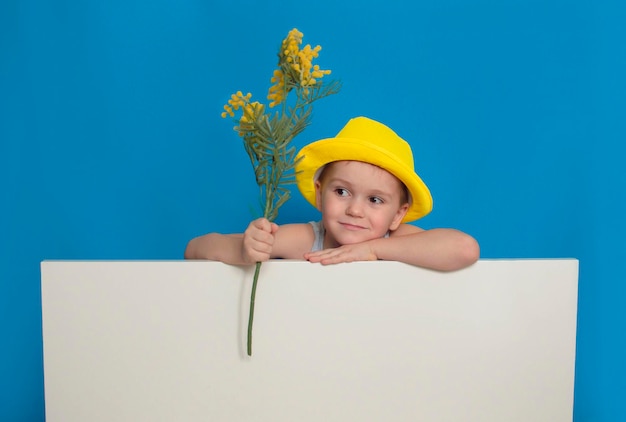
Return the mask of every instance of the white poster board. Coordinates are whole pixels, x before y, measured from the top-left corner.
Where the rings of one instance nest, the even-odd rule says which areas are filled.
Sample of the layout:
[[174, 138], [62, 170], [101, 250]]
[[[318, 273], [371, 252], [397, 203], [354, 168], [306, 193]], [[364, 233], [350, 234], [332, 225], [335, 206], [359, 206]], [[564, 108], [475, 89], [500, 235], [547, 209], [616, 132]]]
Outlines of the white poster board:
[[301, 261], [271, 261], [262, 265], [256, 301], [252, 357], [246, 356], [246, 334], [253, 269], [203, 261], [44, 261], [41, 266], [46, 415], [47, 422], [198, 421], [444, 421], [551, 422], [572, 421], [576, 328], [578, 261], [571, 259], [554, 260], [482, 260], [461, 272], [441, 273], [394, 262], [362, 262], [325, 267]]

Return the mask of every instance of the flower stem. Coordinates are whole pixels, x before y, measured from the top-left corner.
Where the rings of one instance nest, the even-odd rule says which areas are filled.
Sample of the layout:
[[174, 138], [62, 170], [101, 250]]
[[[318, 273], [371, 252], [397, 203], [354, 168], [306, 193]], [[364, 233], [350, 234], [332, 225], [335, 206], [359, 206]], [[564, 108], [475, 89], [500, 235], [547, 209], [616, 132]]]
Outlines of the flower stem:
[[256, 265], [253, 282], [251, 294], [250, 305], [248, 326], [247, 339], [247, 352], [248, 356], [252, 356], [252, 329], [254, 316], [254, 312], [256, 291], [259, 273], [262, 262], [257, 262]]

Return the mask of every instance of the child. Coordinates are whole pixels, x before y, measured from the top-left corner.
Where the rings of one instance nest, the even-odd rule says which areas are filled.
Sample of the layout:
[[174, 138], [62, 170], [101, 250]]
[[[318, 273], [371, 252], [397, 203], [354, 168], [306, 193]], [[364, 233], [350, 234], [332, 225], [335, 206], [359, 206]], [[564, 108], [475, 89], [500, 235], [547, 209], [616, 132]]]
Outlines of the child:
[[471, 236], [454, 229], [437, 229], [425, 230], [405, 223], [413, 221], [429, 213], [433, 207], [430, 191], [415, 172], [410, 146], [386, 125], [364, 117], [358, 117], [350, 120], [335, 138], [321, 140], [304, 147], [297, 155], [296, 178], [297, 186], [307, 201], [320, 210], [322, 218], [320, 222], [278, 225], [263, 218], [253, 220], [242, 234], [227, 234], [211, 233], [192, 239], [185, 250], [185, 258], [217, 260], [230, 264], [247, 265], [273, 258], [304, 259], [314, 263], [333, 264], [344, 262], [375, 260], [392, 260], [441, 271], [457, 270], [473, 264], [479, 257], [479, 245]]

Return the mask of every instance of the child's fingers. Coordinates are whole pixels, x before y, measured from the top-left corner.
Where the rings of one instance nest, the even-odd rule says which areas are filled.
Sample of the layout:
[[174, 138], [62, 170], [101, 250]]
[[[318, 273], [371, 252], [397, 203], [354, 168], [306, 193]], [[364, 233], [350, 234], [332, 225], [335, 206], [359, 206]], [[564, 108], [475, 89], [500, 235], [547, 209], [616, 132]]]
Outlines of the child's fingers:
[[321, 263], [328, 260], [334, 256], [337, 256], [337, 249], [327, 249], [314, 252], [309, 252], [304, 255], [304, 258], [310, 262], [315, 263]]
[[278, 225], [271, 223], [266, 218], [260, 218], [251, 222], [248, 228], [244, 233], [243, 245], [244, 249], [244, 254], [249, 262], [256, 262], [265, 261], [270, 260], [274, 242], [274, 234], [278, 229]]
[[270, 231], [270, 224], [268, 220], [264, 218], [259, 218], [251, 222], [250, 226], [259, 229], [259, 230]]
[[251, 224], [251, 226], [253, 226], [260, 230], [270, 233], [275, 233], [278, 229], [279, 226], [265, 218], [261, 218], [254, 220]]
[[327, 249], [315, 252], [305, 253], [304, 258], [313, 263], [320, 263], [323, 265], [361, 261], [376, 260], [376, 258], [366, 246], [362, 245], [345, 245], [337, 248]]
[[243, 249], [244, 256], [246, 261], [250, 263], [266, 261], [271, 258], [272, 245], [264, 242], [260, 242], [254, 239], [250, 239], [244, 242]]

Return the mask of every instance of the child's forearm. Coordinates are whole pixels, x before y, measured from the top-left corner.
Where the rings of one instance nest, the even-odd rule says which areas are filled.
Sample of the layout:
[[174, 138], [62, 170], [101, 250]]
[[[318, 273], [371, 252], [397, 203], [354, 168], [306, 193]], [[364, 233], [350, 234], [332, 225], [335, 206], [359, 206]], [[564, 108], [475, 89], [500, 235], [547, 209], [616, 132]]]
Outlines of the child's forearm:
[[472, 237], [455, 229], [433, 229], [411, 234], [394, 236], [388, 238], [371, 240], [371, 248], [378, 259], [398, 261], [422, 267], [443, 271], [453, 271], [469, 266], [478, 260], [480, 252], [478, 242]]
[[184, 253], [185, 259], [203, 259], [223, 262], [228, 264], [239, 265], [247, 264], [242, 255], [242, 237], [239, 235], [227, 235], [216, 233], [211, 233], [194, 238], [189, 242]]

